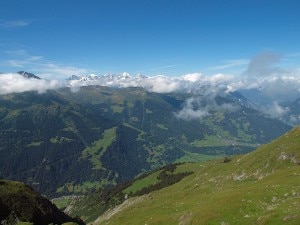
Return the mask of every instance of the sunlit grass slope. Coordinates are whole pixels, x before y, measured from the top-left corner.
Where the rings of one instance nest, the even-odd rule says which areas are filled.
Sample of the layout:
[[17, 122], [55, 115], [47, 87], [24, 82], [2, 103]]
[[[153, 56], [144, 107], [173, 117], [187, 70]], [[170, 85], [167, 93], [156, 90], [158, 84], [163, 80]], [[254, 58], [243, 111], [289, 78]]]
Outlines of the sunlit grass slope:
[[224, 163], [223, 160], [210, 161], [206, 163], [183, 164], [178, 166], [176, 170], [193, 171], [195, 173], [173, 185], [143, 196], [131, 198], [115, 208], [107, 212], [96, 220], [93, 224], [133, 225], [138, 224], [156, 225], [160, 224], [164, 225], [211, 224], [225, 225], [240, 224], [300, 224], [300, 128], [296, 128], [270, 143], [260, 147], [255, 151], [248, 154], [235, 157], [228, 163]]

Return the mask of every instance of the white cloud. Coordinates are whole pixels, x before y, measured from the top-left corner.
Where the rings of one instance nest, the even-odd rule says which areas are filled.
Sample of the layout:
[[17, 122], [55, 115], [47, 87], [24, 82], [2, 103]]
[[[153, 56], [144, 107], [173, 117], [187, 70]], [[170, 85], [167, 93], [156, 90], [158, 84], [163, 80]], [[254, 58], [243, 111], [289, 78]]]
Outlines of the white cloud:
[[192, 97], [187, 99], [182, 109], [174, 114], [178, 119], [189, 120], [199, 119], [200, 120], [205, 117], [211, 115], [211, 113], [216, 112], [234, 112], [240, 109], [239, 106], [228, 103], [218, 104], [217, 103], [213, 94], [211, 95], [208, 91], [206, 96], [196, 97]]
[[[143, 83], [144, 87], [150, 90], [150, 91], [162, 93], [167, 93], [176, 91], [180, 89], [180, 83], [178, 80], [172, 79], [167, 78], [169, 77], [159, 76], [154, 76], [156, 77], [151, 77], [146, 80]], [[140, 82], [139, 82], [140, 84], [142, 83]]]
[[263, 107], [262, 110], [264, 113], [268, 115], [272, 118], [282, 118], [283, 115], [287, 113], [287, 110], [279, 105], [276, 101], [274, 102], [270, 105]]
[[220, 74], [214, 74], [216, 75], [206, 76], [204, 77], [203, 81], [207, 82], [208, 83], [213, 85], [224, 84], [231, 83], [233, 81], [234, 77], [235, 76], [230, 75]]
[[175, 113], [175, 115], [178, 119], [189, 120], [197, 119], [201, 119], [204, 117], [209, 115], [208, 108], [206, 107], [199, 107], [199, 99], [195, 98], [192, 97], [192, 98], [187, 99], [184, 106], [180, 111]]
[[273, 52], [267, 51], [261, 53], [257, 55], [249, 62], [248, 67], [244, 74], [245, 75], [249, 77], [266, 77], [268, 76], [281, 74], [285, 71], [277, 66], [276, 65], [278, 64], [282, 57], [280, 54]]
[[63, 87], [63, 86], [62, 82], [55, 80], [53, 80], [31, 79], [26, 78], [18, 74], [9, 73], [7, 74], [0, 74], [0, 94], [19, 93], [27, 91], [36, 91], [39, 93], [44, 93], [48, 90], [52, 90], [57, 89]]
[[191, 74], [187, 74], [182, 76], [183, 80], [187, 81], [196, 82], [200, 80], [202, 75], [201, 73], [193, 73]]

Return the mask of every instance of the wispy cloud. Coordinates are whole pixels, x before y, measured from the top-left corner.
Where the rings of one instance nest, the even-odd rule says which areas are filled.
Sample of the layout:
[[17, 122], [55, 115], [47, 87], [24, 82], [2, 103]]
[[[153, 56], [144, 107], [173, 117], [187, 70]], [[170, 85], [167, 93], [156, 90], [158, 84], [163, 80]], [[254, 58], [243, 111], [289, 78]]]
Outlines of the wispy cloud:
[[225, 60], [223, 61], [223, 65], [216, 66], [208, 68], [210, 69], [208, 70], [221, 70], [233, 68], [247, 65], [249, 62], [249, 60], [247, 59], [235, 59], [231, 60]]
[[189, 120], [200, 119], [200, 120], [205, 117], [211, 115], [212, 111], [233, 112], [234, 112], [240, 109], [241, 108], [237, 105], [232, 104], [228, 103], [218, 104], [215, 99], [215, 93], [210, 93], [210, 90], [200, 97], [192, 97], [186, 100], [184, 105], [182, 109], [174, 114], [178, 119]]
[[25, 27], [29, 25], [30, 25], [31, 22], [27, 20], [16, 20], [10, 21], [0, 20], [0, 27], [5, 28], [18, 28]]
[[286, 58], [295, 57], [300, 57], [300, 52], [295, 52], [293, 53], [292, 53], [285, 55]]
[[17, 70], [21, 69], [37, 73], [38, 75], [48, 79], [63, 79], [68, 77], [71, 75], [80, 75], [90, 73], [91, 71], [87, 69], [73, 66], [65, 65], [46, 59], [42, 56], [29, 54], [26, 50], [21, 49], [17, 50], [11, 51], [6, 51], [10, 58], [10, 59], [1, 60], [0, 63], [1, 66], [10, 67], [14, 68]]
[[287, 110], [279, 105], [275, 100], [274, 102], [271, 103], [273, 104], [268, 105], [263, 107], [262, 110], [264, 113], [268, 115], [272, 118], [280, 118], [286, 114], [287, 112]]
[[18, 49], [20, 50], [6, 51], [4, 53], [8, 54], [10, 59], [1, 60], [0, 63], [0, 65], [5, 66], [19, 68], [24, 68], [36, 66], [44, 63], [43, 57], [42, 56], [32, 55], [28, 54], [25, 49]]
[[149, 71], [154, 71], [159, 70], [172, 68], [177, 67], [182, 65], [183, 64], [176, 65], [175, 63], [174, 65], [170, 65], [158, 67], [150, 69]]
[[29, 65], [39, 64], [39, 62], [44, 58], [40, 56], [30, 56], [30, 57], [22, 59], [13, 59], [3, 60], [1, 64], [6, 64], [6, 66], [21, 68], [23, 68]]
[[38, 71], [42, 76], [47, 77], [53, 77], [54, 75], [58, 75], [65, 78], [70, 76], [73, 75], [78, 75], [87, 74], [91, 72], [90, 70], [83, 68], [76, 67], [72, 66], [66, 66], [62, 65], [52, 62], [45, 62], [47, 63], [40, 64], [40, 66], [38, 69]]

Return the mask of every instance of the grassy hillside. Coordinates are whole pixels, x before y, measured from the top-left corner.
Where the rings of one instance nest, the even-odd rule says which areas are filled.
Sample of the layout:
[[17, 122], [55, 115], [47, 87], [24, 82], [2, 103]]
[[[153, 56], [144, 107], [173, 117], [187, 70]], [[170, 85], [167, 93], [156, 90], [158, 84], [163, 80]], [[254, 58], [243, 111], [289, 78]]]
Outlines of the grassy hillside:
[[159, 169], [149, 174], [143, 174], [132, 180], [109, 188], [99, 189], [92, 193], [88, 194], [84, 196], [72, 196], [53, 199], [53, 202], [61, 207], [61, 209], [65, 209], [65, 212], [73, 216], [78, 215], [86, 222], [91, 222], [98, 218], [99, 214], [103, 214], [107, 210], [116, 206], [122, 203], [127, 199], [134, 196], [141, 196], [145, 194], [149, 193], [155, 190], [159, 190], [163, 188], [174, 184], [178, 182], [185, 177], [191, 174], [192, 171], [183, 170], [184, 166], [178, 167], [178, 164], [170, 164]]
[[[108, 211], [92, 224], [145, 224], [150, 225], [162, 224], [166, 225], [181, 224], [216, 224], [220, 225], [231, 224], [300, 224], [300, 128], [296, 128], [271, 143], [260, 147], [256, 151], [227, 160], [218, 160], [201, 163], [185, 164], [178, 166], [176, 170], [193, 171], [194, 173], [175, 184], [149, 194], [128, 199], [122, 204]], [[149, 180], [156, 182], [150, 175]]]
[[82, 225], [84, 224], [81, 220], [72, 218], [57, 209], [58, 208], [48, 200], [41, 196], [30, 187], [20, 182], [5, 180], [0, 180], [0, 218], [1, 224], [28, 224], [42, 225], [55, 224], [78, 224]]

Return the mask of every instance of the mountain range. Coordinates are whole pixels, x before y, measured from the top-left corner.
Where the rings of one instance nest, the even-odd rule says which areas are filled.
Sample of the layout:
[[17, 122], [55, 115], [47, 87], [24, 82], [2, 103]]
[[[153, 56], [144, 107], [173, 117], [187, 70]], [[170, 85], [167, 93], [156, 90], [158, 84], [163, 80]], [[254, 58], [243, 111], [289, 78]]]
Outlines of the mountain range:
[[[42, 93], [31, 91], [19, 93], [4, 94], [0, 96], [0, 168], [0, 177], [6, 179], [20, 180], [35, 187], [40, 192], [49, 196], [58, 196], [73, 193], [84, 193], [100, 187], [114, 185], [132, 178], [139, 174], [173, 162], [201, 161], [227, 155], [232, 155], [244, 153], [254, 150], [258, 145], [263, 144], [279, 136], [291, 128], [291, 126], [275, 118], [271, 118], [258, 110], [255, 103], [247, 99], [239, 92], [222, 92], [209, 85], [193, 91], [185, 92], [158, 93], [139, 87], [111, 87], [96, 85], [81, 86], [75, 93], [72, 88], [64, 87]], [[36, 76], [23, 72], [18, 73], [29, 80], [41, 80]], [[127, 74], [110, 79], [131, 79]]]

